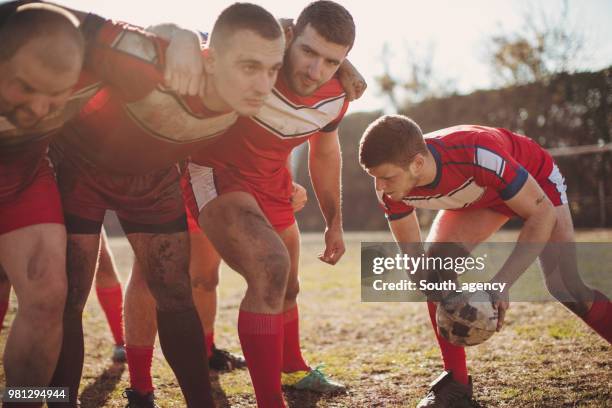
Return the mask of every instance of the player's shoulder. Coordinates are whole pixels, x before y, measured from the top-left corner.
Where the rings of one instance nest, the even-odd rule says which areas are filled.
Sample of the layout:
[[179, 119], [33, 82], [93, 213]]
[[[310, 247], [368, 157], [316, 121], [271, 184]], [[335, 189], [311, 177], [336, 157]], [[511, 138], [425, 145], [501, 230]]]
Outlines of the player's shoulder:
[[489, 145], [495, 145], [499, 140], [505, 136], [501, 129], [478, 125], [458, 125], [434, 131], [424, 135], [426, 142], [440, 147], [449, 149], [468, 148], [475, 148], [479, 146], [485, 147]]

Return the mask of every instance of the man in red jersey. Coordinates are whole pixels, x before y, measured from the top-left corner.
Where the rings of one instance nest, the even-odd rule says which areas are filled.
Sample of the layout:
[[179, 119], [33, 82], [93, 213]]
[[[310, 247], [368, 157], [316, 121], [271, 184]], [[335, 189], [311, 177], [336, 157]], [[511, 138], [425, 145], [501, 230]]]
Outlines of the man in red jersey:
[[0, 156], [0, 261], [19, 299], [19, 308], [6, 345], [4, 363], [7, 387], [24, 386], [48, 386], [59, 351], [62, 335], [61, 325], [62, 311], [66, 293], [66, 283], [64, 266], [65, 234], [61, 215], [59, 198], [49, 163], [44, 159], [49, 135], [62, 124], [83, 64], [84, 42], [75, 17], [55, 7], [10, 3], [0, 6]]
[[[495, 306], [499, 311], [498, 331], [502, 326], [508, 303], [508, 289], [539, 255], [548, 291], [608, 342], [612, 341], [612, 305], [605, 295], [585, 285], [576, 270], [576, 260], [569, 251], [562, 251], [559, 243], [574, 243], [574, 231], [566, 194], [565, 182], [551, 156], [533, 140], [504, 129], [470, 125], [447, 128], [423, 136], [418, 124], [405, 116], [391, 115], [379, 118], [366, 129], [360, 143], [360, 162], [366, 172], [375, 178], [375, 189], [389, 221], [390, 228], [397, 242], [402, 244], [421, 243], [421, 236], [414, 207], [439, 210], [426, 241], [433, 243], [428, 255], [448, 256], [448, 249], [434, 243], [453, 243], [455, 255], [468, 256], [475, 247], [494, 233], [512, 217], [519, 216], [524, 222], [514, 251], [491, 282], [508, 283], [502, 293], [496, 293]], [[442, 355], [446, 372], [435, 382], [427, 395], [417, 407], [471, 407], [472, 384], [468, 376], [464, 348], [451, 344], [438, 334], [435, 321], [436, 303], [430, 300], [427, 305]]]
[[325, 391], [338, 390], [344, 387], [327, 380], [318, 369], [313, 370], [305, 363], [300, 350], [296, 298], [298, 291], [297, 271], [299, 248], [299, 234], [290, 200], [293, 188], [290, 174], [286, 165], [289, 154], [295, 146], [310, 141], [310, 168], [314, 186], [327, 226], [325, 234], [326, 248], [320, 259], [334, 265], [344, 252], [340, 205], [340, 156], [337, 127], [347, 108], [348, 102], [339, 80], [334, 75], [354, 43], [355, 29], [352, 17], [341, 5], [328, 1], [317, 1], [308, 6], [298, 17], [295, 28], [288, 34], [289, 43], [284, 64], [271, 96], [259, 113], [250, 118], [240, 118], [221, 140], [192, 156], [189, 172], [200, 224], [223, 259], [246, 279], [248, 287], [240, 307], [238, 331], [259, 407], [285, 407], [281, 387], [281, 372], [299, 373], [300, 387]]
[[[162, 85], [161, 71], [165, 44], [161, 41], [153, 41], [140, 31], [118, 36], [114, 27], [103, 27], [97, 35], [112, 42], [112, 49], [123, 49], [139, 53], [141, 60], [134, 69], [139, 75], [122, 85], [105, 87], [88, 103], [77, 119], [66, 126], [56, 145], [59, 158], [57, 171], [68, 233], [68, 259], [69, 292], [64, 318], [64, 338], [62, 352], [54, 377], [53, 385], [69, 386], [72, 392], [78, 388], [83, 362], [82, 312], [93, 278], [103, 216], [107, 209], [115, 210], [134, 251], [150, 290], [157, 303], [157, 322], [162, 349], [177, 378], [189, 407], [213, 406], [203, 334], [198, 316], [192, 301], [188, 271], [189, 247], [177, 162], [225, 131], [241, 115], [251, 115], [259, 110], [273, 85], [282, 62], [284, 39], [282, 30], [272, 15], [260, 7], [249, 3], [238, 3], [221, 12], [211, 35], [210, 47], [203, 55], [206, 79], [202, 97], [182, 97]], [[131, 336], [130, 326], [132, 319], [129, 304], [126, 304], [126, 334], [128, 362], [132, 370], [134, 350], [141, 344]], [[154, 406], [151, 390], [127, 391], [130, 406]], [[104, 67], [107, 60], [102, 56], [97, 62]]]
[[[77, 17], [59, 7], [33, 2], [11, 2], [0, 5], [0, 39], [2, 46], [0, 53], [0, 262], [16, 292], [19, 303], [19, 309], [7, 341], [5, 364], [7, 386], [48, 386], [58, 355], [62, 336], [61, 321], [66, 292], [65, 263], [66, 238], [59, 197], [49, 161], [46, 154], [50, 138], [95, 92], [102, 80], [112, 83], [116, 78], [112, 74], [90, 64], [92, 36], [96, 26], [95, 21], [84, 16], [79, 32]], [[85, 71], [80, 71], [85, 60]]]

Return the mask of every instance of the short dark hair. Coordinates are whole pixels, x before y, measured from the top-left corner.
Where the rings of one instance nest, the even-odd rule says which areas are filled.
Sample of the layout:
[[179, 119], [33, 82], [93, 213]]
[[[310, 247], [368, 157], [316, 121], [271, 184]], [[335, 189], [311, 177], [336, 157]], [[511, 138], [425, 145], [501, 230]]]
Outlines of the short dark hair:
[[270, 40], [278, 39], [284, 35], [283, 31], [279, 23], [272, 14], [260, 6], [250, 3], [234, 3], [222, 11], [215, 23], [211, 33], [210, 46], [218, 49], [223, 49], [226, 39], [230, 38], [235, 31], [244, 29], [252, 31], [264, 38]]
[[352, 48], [355, 40], [355, 25], [352, 17], [348, 10], [339, 4], [328, 0], [319, 0], [311, 3], [303, 9], [296, 21], [294, 31], [296, 37], [300, 35], [309, 23], [317, 32], [317, 33], [330, 42]]
[[370, 124], [362, 136], [359, 147], [359, 159], [360, 163], [364, 168], [369, 169], [388, 163], [394, 164], [406, 168], [418, 153], [424, 154], [427, 150], [421, 129], [416, 122], [406, 116], [398, 115], [384, 115]]
[[[18, 7], [12, 14], [5, 19], [0, 27], [0, 61], [5, 61], [13, 57], [19, 49], [31, 40], [61, 34], [71, 39], [78, 48], [82, 57], [84, 53], [84, 39], [78, 27], [78, 19], [71, 13], [57, 6], [39, 3], [30, 3]], [[60, 48], [46, 51], [43, 62], [62, 67], [61, 61], [61, 52]]]

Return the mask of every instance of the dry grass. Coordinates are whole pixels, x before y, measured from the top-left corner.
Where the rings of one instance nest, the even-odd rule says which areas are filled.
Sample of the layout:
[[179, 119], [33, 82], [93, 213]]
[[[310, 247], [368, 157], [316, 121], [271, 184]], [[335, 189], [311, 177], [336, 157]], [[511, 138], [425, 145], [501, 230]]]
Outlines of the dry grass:
[[[300, 296], [301, 329], [304, 354], [313, 365], [325, 361], [327, 372], [348, 385], [350, 391], [345, 395], [323, 397], [303, 392], [286, 392], [287, 399], [292, 407], [413, 407], [426, 391], [427, 385], [441, 371], [441, 362], [424, 304], [398, 303], [360, 303], [359, 241], [390, 240], [389, 234], [348, 234], [348, 253], [338, 266], [330, 267], [319, 262], [315, 255], [322, 247], [319, 235], [306, 235], [303, 241], [301, 271], [302, 292]], [[468, 363], [474, 378], [475, 396], [482, 407], [590, 407], [595, 408], [612, 407], [612, 356], [610, 346], [558, 304], [516, 303], [511, 307], [506, 328], [484, 344], [468, 350]], [[86, 338], [86, 358], [81, 390], [83, 407], [123, 407], [122, 391], [128, 384], [127, 368], [114, 366], [109, 362], [111, 337], [97, 301], [89, 301], [85, 318]], [[236, 332], [237, 308], [245, 286], [238, 275], [223, 267], [216, 338], [218, 345], [236, 351], [240, 350]], [[249, 407], [255, 404], [247, 371], [243, 370], [213, 377], [219, 406]], [[182, 397], [173, 375], [157, 347], [153, 369], [157, 398], [162, 407], [183, 407]], [[111, 242], [124, 282], [131, 263], [131, 252], [125, 240], [112, 238]], [[581, 241], [612, 241], [612, 234], [604, 230], [580, 234]], [[497, 237], [501, 241], [512, 240], [514, 233], [504, 233]], [[16, 305], [13, 299], [7, 322], [11, 320]], [[0, 336], [0, 346], [5, 343], [7, 329]]]

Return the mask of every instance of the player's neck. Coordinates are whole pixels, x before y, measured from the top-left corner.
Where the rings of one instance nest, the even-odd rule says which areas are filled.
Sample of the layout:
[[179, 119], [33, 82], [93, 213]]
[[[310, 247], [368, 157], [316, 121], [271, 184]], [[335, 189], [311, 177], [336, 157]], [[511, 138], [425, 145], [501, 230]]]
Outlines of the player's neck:
[[212, 81], [210, 75], [206, 79], [206, 83], [202, 97], [202, 101], [205, 107], [210, 110], [214, 112], [224, 113], [229, 112], [233, 110], [221, 97], [217, 89]]
[[435, 181], [437, 174], [438, 170], [436, 161], [431, 152], [430, 152], [428, 148], [426, 154], [424, 158], [424, 165], [423, 169], [422, 176], [419, 181], [418, 186], [420, 187], [429, 185]]

